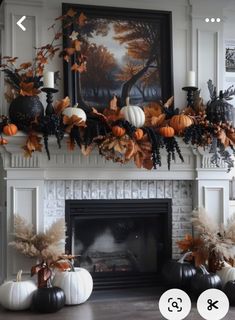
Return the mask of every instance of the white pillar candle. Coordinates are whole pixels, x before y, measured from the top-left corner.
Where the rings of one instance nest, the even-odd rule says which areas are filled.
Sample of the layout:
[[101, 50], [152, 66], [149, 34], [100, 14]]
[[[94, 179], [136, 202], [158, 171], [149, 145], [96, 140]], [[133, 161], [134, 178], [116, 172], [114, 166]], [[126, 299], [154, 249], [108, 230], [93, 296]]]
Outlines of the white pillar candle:
[[196, 86], [195, 77], [195, 71], [190, 70], [189, 72], [188, 70], [187, 79], [187, 86], [191, 87], [195, 87]]
[[43, 76], [43, 86], [46, 88], [54, 88], [54, 72], [50, 71], [48, 71], [44, 73]]

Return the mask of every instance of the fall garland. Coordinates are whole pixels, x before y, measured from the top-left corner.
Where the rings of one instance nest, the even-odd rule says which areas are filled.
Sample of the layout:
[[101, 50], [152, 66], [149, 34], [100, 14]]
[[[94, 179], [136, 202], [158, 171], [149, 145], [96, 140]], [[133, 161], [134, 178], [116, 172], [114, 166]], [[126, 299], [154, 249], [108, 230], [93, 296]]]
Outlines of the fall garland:
[[[85, 109], [70, 107], [70, 99], [67, 97], [55, 103], [53, 110], [50, 114], [36, 114], [33, 119], [25, 117], [20, 123], [20, 129], [27, 133], [27, 139], [23, 149], [26, 157], [31, 156], [34, 151], [42, 151], [43, 143], [49, 160], [50, 159], [49, 138], [52, 134], [56, 137], [59, 149], [66, 132], [69, 136], [67, 143], [69, 150], [74, 150], [77, 144], [83, 155], [89, 155], [96, 146], [100, 154], [108, 160], [124, 164], [132, 160], [138, 168], [155, 169], [162, 165], [161, 153], [164, 148], [167, 155], [168, 170], [177, 156], [184, 162], [176, 137], [182, 137], [185, 143], [204, 148], [209, 146], [212, 154], [211, 161], [218, 165], [221, 158], [227, 165], [229, 170], [234, 164], [231, 156], [234, 151], [235, 139], [235, 133], [229, 117], [215, 117], [210, 106], [213, 102], [217, 102], [216, 89], [209, 79], [208, 86], [211, 97], [210, 103], [205, 106], [197, 90], [194, 95], [193, 104], [180, 111], [173, 104], [173, 96], [165, 102], [153, 101], [148, 103], [141, 108], [137, 106], [130, 106], [127, 100], [127, 105], [121, 108], [118, 98], [114, 95], [108, 106], [101, 113], [91, 106]], [[4, 72], [7, 85], [6, 99], [10, 101], [18, 96], [37, 96], [43, 83], [42, 78], [45, 65], [58, 53], [65, 61], [71, 64], [71, 70], [78, 73], [86, 72], [87, 58], [82, 51], [82, 29], [86, 23], [87, 17], [82, 13], [78, 14], [71, 8], [66, 14], [55, 19], [64, 23], [57, 31], [54, 24], [49, 28], [55, 32], [51, 43], [36, 49], [36, 55], [33, 63], [29, 62], [23, 63], [18, 67], [14, 66], [18, 57], [3, 57], [0, 66], [0, 70]], [[6, 136], [16, 134], [18, 125], [3, 114], [0, 118], [0, 146], [8, 143]], [[69, 47], [61, 49], [56, 41], [60, 40], [64, 35], [63, 31], [71, 27], [73, 24], [75, 28], [69, 37]], [[226, 99], [235, 94], [235, 90], [229, 88], [219, 97]]]

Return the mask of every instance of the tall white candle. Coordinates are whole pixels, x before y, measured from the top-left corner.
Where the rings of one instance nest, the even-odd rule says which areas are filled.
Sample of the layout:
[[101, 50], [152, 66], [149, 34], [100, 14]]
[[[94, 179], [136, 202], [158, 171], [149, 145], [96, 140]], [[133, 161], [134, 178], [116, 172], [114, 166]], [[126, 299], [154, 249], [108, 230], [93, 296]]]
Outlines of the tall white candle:
[[196, 86], [195, 75], [195, 71], [190, 70], [189, 72], [188, 70], [187, 79], [187, 83], [186, 85], [191, 87], [195, 87]]
[[43, 76], [43, 86], [49, 88], [54, 88], [54, 72], [50, 71], [48, 71], [44, 73]]

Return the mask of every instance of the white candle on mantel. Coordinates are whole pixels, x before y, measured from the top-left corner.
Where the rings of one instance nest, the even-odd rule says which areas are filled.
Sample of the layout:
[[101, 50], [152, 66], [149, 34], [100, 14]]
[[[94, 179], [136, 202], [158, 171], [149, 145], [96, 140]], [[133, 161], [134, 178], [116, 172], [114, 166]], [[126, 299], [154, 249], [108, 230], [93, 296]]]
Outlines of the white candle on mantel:
[[54, 88], [54, 72], [50, 71], [48, 71], [44, 73], [43, 76], [43, 84], [44, 88]]
[[187, 83], [186, 86], [190, 87], [194, 87], [196, 86], [195, 77], [195, 71], [189, 70], [191, 71], [188, 71], [187, 79]]

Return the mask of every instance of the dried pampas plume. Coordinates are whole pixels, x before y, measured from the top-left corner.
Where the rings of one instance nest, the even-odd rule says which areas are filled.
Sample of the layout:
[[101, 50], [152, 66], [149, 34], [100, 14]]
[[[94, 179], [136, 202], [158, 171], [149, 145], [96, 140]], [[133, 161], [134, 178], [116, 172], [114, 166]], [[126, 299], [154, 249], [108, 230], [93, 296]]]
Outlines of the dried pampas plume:
[[23, 254], [29, 257], [35, 257], [39, 259], [49, 261], [53, 261], [57, 260], [60, 255], [64, 253], [65, 237], [66, 226], [63, 218], [53, 223], [44, 233], [42, 232], [36, 233], [34, 229], [33, 225], [27, 223], [26, 220], [18, 215], [14, 215], [14, 234], [15, 240], [8, 244], [13, 247]]

